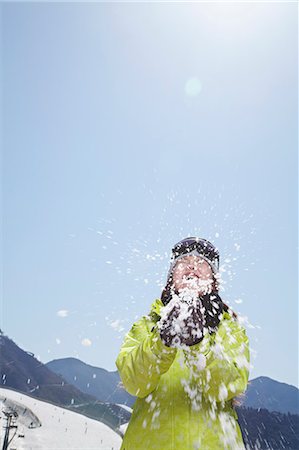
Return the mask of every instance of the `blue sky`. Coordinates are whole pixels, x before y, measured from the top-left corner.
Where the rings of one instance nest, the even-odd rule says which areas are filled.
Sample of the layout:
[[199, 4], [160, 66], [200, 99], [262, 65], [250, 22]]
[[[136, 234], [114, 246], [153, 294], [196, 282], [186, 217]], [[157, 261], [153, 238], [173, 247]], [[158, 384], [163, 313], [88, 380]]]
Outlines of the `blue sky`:
[[148, 313], [152, 302], [159, 297], [167, 274], [172, 244], [189, 235], [197, 235], [212, 240], [221, 253], [222, 297], [244, 320], [251, 346], [251, 379], [263, 375], [298, 386], [297, 153], [297, 51], [297, 3], [211, 3], [2, 3], [2, 25], [3, 199], [3, 292], [1, 329], [24, 350], [32, 351], [44, 362], [72, 355], [94, 366], [116, 371], [115, 361], [124, 336], [135, 320]]

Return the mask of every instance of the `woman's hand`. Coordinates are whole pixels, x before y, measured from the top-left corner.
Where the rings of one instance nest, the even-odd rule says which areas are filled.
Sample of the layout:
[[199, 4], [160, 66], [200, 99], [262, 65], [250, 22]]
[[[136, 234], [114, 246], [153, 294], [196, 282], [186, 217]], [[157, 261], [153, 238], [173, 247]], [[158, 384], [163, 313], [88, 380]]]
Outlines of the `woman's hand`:
[[203, 316], [198, 306], [191, 305], [183, 302], [175, 304], [165, 316], [161, 318], [159, 325], [160, 333], [161, 338], [164, 344], [170, 347], [176, 347], [182, 345], [182, 344], [190, 346], [200, 342], [203, 338]]
[[168, 311], [161, 319], [159, 324], [160, 334], [162, 340], [164, 344], [170, 347], [176, 347], [183, 344], [191, 346], [200, 342], [204, 336], [203, 330], [206, 328], [210, 334], [216, 331], [220, 321], [220, 316], [223, 311], [223, 303], [217, 292], [213, 292], [199, 297], [197, 302], [189, 304], [184, 302], [177, 302], [173, 305], [168, 307]]
[[207, 328], [210, 334], [216, 331], [218, 326], [220, 322], [220, 315], [223, 313], [224, 307], [222, 299], [216, 291], [212, 292], [212, 293], [204, 295], [200, 297], [201, 302], [204, 309], [204, 327]]

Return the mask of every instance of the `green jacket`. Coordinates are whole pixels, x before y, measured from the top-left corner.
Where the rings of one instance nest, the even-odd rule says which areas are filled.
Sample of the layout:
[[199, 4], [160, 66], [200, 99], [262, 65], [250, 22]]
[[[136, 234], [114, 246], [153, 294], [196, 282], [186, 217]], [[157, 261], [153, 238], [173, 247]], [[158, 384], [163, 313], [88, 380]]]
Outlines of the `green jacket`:
[[133, 407], [133, 411], [122, 442], [121, 450], [192, 450], [196, 449], [209, 450], [245, 450], [237, 414], [232, 404], [232, 398], [246, 391], [248, 381], [250, 360], [249, 343], [245, 328], [228, 312], [224, 312], [216, 332], [211, 334], [207, 333], [200, 343], [190, 346], [189, 350], [178, 348], [168, 347], [162, 342], [157, 325], [160, 311], [163, 306], [161, 299], [156, 299], [152, 304], [150, 313], [135, 322], [125, 338], [115, 362], [125, 389], [132, 395], [137, 397]]

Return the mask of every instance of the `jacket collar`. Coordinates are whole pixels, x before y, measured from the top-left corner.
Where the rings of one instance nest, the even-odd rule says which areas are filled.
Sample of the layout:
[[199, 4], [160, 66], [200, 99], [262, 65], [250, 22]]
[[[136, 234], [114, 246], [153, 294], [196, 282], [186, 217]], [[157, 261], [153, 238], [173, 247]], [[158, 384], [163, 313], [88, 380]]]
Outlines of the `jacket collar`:
[[156, 298], [158, 299], [155, 299], [151, 306], [151, 312], [153, 312], [159, 315], [160, 315], [161, 308], [165, 306], [164, 305], [161, 299], [160, 298]]

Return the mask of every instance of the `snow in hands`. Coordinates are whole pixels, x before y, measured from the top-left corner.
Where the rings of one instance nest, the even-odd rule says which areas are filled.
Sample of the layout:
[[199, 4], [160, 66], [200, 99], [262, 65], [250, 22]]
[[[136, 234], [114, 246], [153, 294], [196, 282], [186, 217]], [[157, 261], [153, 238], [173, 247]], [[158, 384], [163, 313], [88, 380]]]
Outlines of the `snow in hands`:
[[172, 297], [168, 304], [161, 309], [161, 318], [158, 323], [158, 327], [160, 331], [161, 338], [166, 345], [173, 347], [178, 347], [188, 349], [189, 346], [199, 342], [204, 336], [204, 323], [205, 325], [204, 307], [198, 294], [197, 286], [189, 288], [184, 288], [177, 293], [173, 293]]

